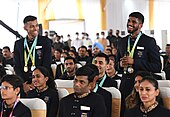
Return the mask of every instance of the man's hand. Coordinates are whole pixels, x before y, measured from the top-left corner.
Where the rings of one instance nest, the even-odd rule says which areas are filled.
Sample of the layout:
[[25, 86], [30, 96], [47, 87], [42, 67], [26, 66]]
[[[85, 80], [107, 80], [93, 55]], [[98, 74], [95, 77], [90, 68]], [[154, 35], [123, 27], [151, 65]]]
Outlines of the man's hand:
[[125, 56], [119, 60], [122, 60], [120, 62], [120, 66], [123, 67], [127, 67], [129, 65], [133, 65], [134, 63], [134, 59], [128, 56]]

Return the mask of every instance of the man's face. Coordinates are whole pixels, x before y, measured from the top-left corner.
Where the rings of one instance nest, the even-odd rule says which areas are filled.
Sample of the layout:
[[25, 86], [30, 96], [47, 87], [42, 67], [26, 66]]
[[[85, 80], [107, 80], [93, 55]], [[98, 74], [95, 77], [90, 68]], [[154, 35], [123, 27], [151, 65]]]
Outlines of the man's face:
[[166, 46], [166, 51], [167, 55], [170, 55], [170, 46]]
[[81, 95], [85, 93], [88, 93], [89, 91], [89, 87], [88, 76], [76, 76], [74, 80], [73, 86], [74, 90], [74, 91], [77, 95]]
[[67, 59], [69, 60], [66, 60], [64, 64], [66, 69], [68, 73], [70, 73], [74, 71], [75, 71], [76, 65], [72, 59]]
[[4, 59], [5, 58], [10, 58], [11, 56], [11, 52], [7, 49], [3, 49], [2, 51]]
[[86, 49], [84, 48], [79, 48], [78, 53], [80, 57], [85, 57], [86, 55]]
[[127, 29], [128, 33], [132, 34], [141, 29], [142, 28], [142, 24], [139, 20], [138, 18], [133, 17], [129, 17], [127, 24]]
[[98, 55], [96, 54], [100, 53], [100, 49], [99, 48], [95, 46], [93, 50], [94, 55]]
[[35, 38], [38, 34], [39, 30], [39, 26], [37, 20], [33, 20], [35, 21], [30, 21], [25, 24], [24, 27], [24, 28], [27, 32], [29, 37], [31, 38]]
[[106, 69], [106, 65], [107, 65], [106, 61], [104, 57], [96, 57], [94, 61], [94, 63], [98, 68], [99, 72], [99, 76], [100, 78], [102, 74], [103, 75], [105, 73]]

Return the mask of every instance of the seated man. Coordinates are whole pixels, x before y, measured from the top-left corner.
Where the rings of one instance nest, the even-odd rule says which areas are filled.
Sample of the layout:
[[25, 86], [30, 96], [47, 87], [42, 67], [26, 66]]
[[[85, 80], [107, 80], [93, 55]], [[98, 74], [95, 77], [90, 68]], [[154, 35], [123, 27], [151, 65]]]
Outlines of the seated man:
[[74, 86], [73, 84], [74, 91], [75, 92], [61, 99], [59, 109], [59, 116], [57, 117], [69, 117], [73, 116], [80, 117], [107, 117], [106, 114], [106, 109], [104, 100], [102, 96], [96, 93], [92, 92], [90, 92], [91, 83], [92, 83], [96, 74], [94, 74], [93, 70], [90, 69], [92, 68], [85, 66], [83, 66], [77, 70], [75, 74], [76, 76], [74, 80]]
[[98, 83], [100, 87], [113, 87], [117, 88], [117, 81], [114, 80], [107, 76], [106, 71], [106, 66], [107, 66], [109, 62], [109, 58], [106, 54], [102, 53], [97, 54], [94, 58], [94, 64], [98, 67], [99, 73], [99, 78], [97, 82]]
[[76, 66], [76, 62], [75, 58], [71, 57], [66, 57], [64, 61], [64, 64], [65, 70], [64, 74], [59, 77], [59, 79], [66, 80], [73, 80], [75, 76], [75, 72], [77, 67]]
[[92, 83], [91, 84], [91, 91], [95, 92], [103, 96], [103, 99], [104, 97], [107, 113], [107, 117], [111, 117], [112, 109], [112, 96], [110, 92], [106, 90], [101, 87], [100, 88], [96, 82], [99, 78], [99, 71], [96, 65], [92, 64], [88, 64], [87, 66], [89, 66], [96, 75], [94, 75], [94, 79]]

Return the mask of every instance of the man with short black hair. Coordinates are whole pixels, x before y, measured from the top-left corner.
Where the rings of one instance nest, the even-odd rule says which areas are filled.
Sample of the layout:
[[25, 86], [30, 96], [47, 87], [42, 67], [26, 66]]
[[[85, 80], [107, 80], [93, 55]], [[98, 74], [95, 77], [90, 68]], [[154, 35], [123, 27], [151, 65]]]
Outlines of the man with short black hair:
[[34, 16], [28, 15], [30, 16], [26, 16], [23, 21], [24, 25], [24, 30], [27, 31], [27, 35], [26, 37], [16, 41], [14, 47], [14, 67], [15, 73], [23, 79], [25, 83], [24, 84], [24, 91], [27, 92], [33, 88], [34, 88], [32, 84], [31, 86], [32, 80], [32, 72], [36, 66], [43, 66], [47, 68], [49, 71], [51, 68], [51, 63], [52, 59], [51, 52], [51, 43], [49, 39], [47, 37], [38, 35], [39, 31], [39, 27], [38, 22], [36, 17]]
[[90, 91], [91, 83], [93, 82], [94, 78], [96, 75], [91, 68], [85, 65], [77, 70], [76, 73], [76, 77], [75, 77], [73, 85], [74, 93], [71, 94], [61, 99], [59, 109], [59, 117], [69, 117], [73, 116], [80, 117], [107, 117], [106, 114], [106, 109], [104, 100], [102, 96], [96, 93]]
[[120, 40], [119, 42], [117, 55], [116, 60], [116, 65], [119, 71], [123, 73], [123, 77], [121, 79], [120, 90], [122, 94], [122, 101], [129, 95], [133, 88], [134, 82], [134, 74], [138, 71], [147, 71], [155, 73], [157, 73], [161, 72], [161, 63], [159, 51], [157, 46], [156, 41], [154, 38], [148, 36], [141, 32], [141, 28], [143, 27], [144, 19], [144, 15], [139, 12], [132, 12], [129, 16], [127, 23], [127, 31], [130, 34]]

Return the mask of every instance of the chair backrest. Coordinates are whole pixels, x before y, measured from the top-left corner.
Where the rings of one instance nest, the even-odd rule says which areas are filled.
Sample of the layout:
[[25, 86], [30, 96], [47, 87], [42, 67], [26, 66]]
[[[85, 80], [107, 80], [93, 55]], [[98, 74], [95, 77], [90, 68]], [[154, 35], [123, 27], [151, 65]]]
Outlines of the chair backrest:
[[160, 94], [163, 101], [163, 103], [164, 107], [170, 110], [170, 88], [168, 87], [161, 87], [159, 88], [160, 90]]
[[161, 73], [153, 73], [162, 77], [162, 80], [166, 80], [166, 76], [164, 71], [161, 71]]
[[73, 80], [64, 80], [56, 79], [55, 82], [58, 88], [63, 88], [67, 87], [68, 88], [72, 88], [73, 86]]
[[121, 80], [116, 80], [117, 82], [117, 86], [119, 90], [120, 86]]
[[61, 88], [65, 88], [69, 93], [69, 94], [74, 92], [73, 89], [73, 80], [62, 80], [56, 79], [55, 82], [56, 84], [58, 89]]
[[33, 117], [46, 117], [46, 112], [47, 108], [46, 110], [46, 104], [42, 99], [36, 98], [21, 98], [20, 101], [29, 108], [30, 108], [32, 116]]
[[62, 100], [60, 99], [66, 96], [70, 94], [69, 93], [67, 89], [63, 88], [58, 88], [59, 100]]
[[121, 94], [119, 90], [114, 87], [102, 87], [106, 90], [109, 91], [112, 95], [112, 117], [120, 117], [121, 102]]
[[170, 80], [157, 80], [158, 82], [159, 87], [169, 87], [170, 89]]

